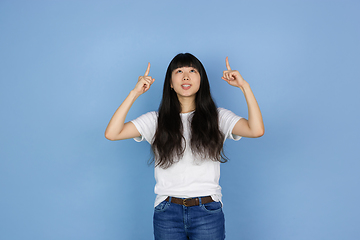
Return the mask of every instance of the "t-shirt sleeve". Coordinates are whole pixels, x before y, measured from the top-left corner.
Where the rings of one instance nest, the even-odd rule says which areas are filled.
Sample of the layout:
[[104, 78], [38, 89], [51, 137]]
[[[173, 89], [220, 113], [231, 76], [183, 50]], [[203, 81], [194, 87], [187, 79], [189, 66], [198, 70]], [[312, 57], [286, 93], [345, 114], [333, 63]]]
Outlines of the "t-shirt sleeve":
[[141, 135], [142, 136], [134, 138], [135, 141], [140, 142], [144, 140], [145, 140], [151, 144], [153, 140], [155, 133], [157, 125], [157, 112], [153, 111], [144, 114], [137, 118], [131, 121], [135, 126]]
[[231, 111], [223, 108], [218, 108], [219, 119], [220, 131], [222, 131], [225, 136], [225, 139], [229, 138], [235, 140], [240, 140], [241, 138], [242, 137], [234, 134], [232, 134], [233, 127], [235, 126], [235, 125], [242, 117], [239, 116], [235, 114]]

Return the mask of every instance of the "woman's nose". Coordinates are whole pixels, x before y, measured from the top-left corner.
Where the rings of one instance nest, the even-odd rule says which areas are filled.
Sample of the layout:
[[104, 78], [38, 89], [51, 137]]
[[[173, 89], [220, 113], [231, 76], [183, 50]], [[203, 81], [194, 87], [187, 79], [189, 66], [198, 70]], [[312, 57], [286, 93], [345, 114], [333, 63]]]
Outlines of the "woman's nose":
[[183, 80], [189, 80], [189, 77], [186, 75], [184, 75], [183, 78]]

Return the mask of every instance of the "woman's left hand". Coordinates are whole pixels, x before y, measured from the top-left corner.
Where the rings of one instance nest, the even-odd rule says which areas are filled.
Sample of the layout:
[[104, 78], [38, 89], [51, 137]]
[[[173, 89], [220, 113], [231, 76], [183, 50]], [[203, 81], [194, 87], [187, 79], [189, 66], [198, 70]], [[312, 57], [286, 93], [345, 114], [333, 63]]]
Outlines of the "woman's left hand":
[[239, 87], [242, 91], [244, 87], [244, 86], [249, 84], [243, 79], [243, 78], [240, 73], [236, 70], [231, 70], [230, 63], [229, 65], [228, 57], [226, 57], [226, 64], [227, 70], [222, 72], [224, 73], [223, 74], [222, 79], [226, 81], [231, 85], [237, 87]]

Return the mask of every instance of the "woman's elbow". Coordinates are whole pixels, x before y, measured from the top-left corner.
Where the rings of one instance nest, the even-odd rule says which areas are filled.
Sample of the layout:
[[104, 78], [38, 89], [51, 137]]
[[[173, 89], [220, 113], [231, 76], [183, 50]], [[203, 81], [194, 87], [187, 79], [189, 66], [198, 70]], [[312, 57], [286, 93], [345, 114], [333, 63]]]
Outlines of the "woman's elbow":
[[265, 131], [265, 129], [264, 128], [260, 128], [262, 129], [258, 129], [254, 134], [255, 139], [256, 138], [261, 137], [264, 135]]
[[113, 136], [107, 132], [105, 132], [105, 135], [104, 133], [106, 139], [113, 141], [117, 140], [113, 137], [115, 136]]

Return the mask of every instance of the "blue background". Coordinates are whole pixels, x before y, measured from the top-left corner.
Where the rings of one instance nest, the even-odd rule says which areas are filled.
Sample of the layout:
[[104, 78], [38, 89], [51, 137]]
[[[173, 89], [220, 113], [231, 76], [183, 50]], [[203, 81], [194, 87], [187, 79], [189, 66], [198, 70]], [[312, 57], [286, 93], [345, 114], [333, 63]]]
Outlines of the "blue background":
[[146, 112], [157, 109], [161, 98], [163, 81], [168, 62], [179, 52], [191, 52], [201, 60], [207, 70], [214, 98], [218, 106], [227, 108], [239, 115], [247, 117], [247, 109], [242, 92], [220, 79], [225, 66], [225, 57], [229, 56], [231, 68], [238, 70], [251, 85], [262, 110], [266, 131], [262, 138], [226, 142], [225, 149], [231, 161], [222, 165], [221, 181], [226, 219], [227, 239], [264, 240], [360, 239], [360, 229], [359, 124], [360, 1], [264, 1], [54, 1], [20, 1], [0, 0], [0, 107], [1, 111], [0, 144], [0, 238], [6, 240], [34, 239], [41, 240], [73, 239], [77, 240], [152, 239], [152, 219], [154, 195], [153, 167], [146, 164], [150, 156], [150, 145], [129, 140], [113, 142], [104, 139], [104, 131], [113, 113], [134, 86], [139, 75], [144, 74], [148, 61], [152, 64], [150, 75], [156, 79], [151, 89], [137, 100], [128, 114], [128, 121]]

